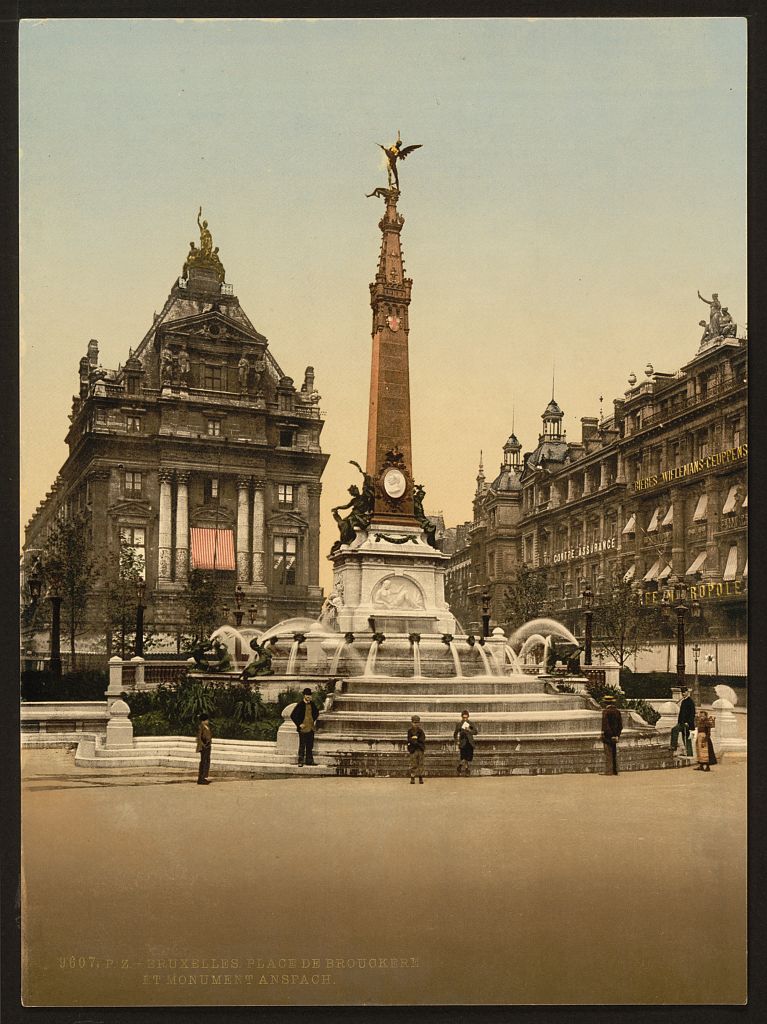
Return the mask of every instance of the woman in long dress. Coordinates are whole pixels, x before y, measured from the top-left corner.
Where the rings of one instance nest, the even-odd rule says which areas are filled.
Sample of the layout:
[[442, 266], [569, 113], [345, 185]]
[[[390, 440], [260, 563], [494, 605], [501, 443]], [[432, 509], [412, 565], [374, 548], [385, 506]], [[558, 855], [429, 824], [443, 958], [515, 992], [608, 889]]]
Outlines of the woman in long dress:
[[698, 763], [695, 770], [709, 771], [711, 765], [715, 765], [717, 761], [710, 735], [711, 731], [715, 725], [715, 719], [702, 710], [697, 713], [695, 722], [696, 726], [695, 752]]

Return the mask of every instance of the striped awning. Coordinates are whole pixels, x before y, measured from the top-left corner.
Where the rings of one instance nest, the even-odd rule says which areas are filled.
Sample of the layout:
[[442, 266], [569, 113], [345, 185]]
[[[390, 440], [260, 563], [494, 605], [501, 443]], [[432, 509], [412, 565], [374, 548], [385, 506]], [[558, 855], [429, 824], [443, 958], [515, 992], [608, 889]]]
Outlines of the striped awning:
[[656, 560], [656, 561], [648, 571], [643, 578], [644, 582], [649, 582], [655, 580], [658, 574], [660, 567], [660, 560]]
[[748, 507], [748, 495], [746, 494], [741, 506], [742, 509]]
[[658, 575], [657, 579], [660, 581], [666, 579], [671, 573], [671, 565], [667, 564]]
[[657, 532], [659, 524], [658, 522], [660, 513], [660, 507], [656, 507], [653, 513], [649, 524], [646, 532], [648, 533]]
[[748, 574], [748, 559], [746, 559], [746, 560], [742, 574], [743, 578], [747, 578]]
[[705, 520], [707, 516], [707, 494], [703, 493], [699, 498], [693, 516], [693, 522], [697, 522]]
[[635, 526], [636, 516], [632, 514], [631, 516], [625, 525], [622, 531], [622, 535], [633, 534], [635, 533]]
[[733, 514], [735, 511], [737, 496], [738, 485], [737, 484], [730, 487], [728, 494], [722, 509], [722, 515], [728, 515]]
[[671, 527], [673, 524], [673, 504], [669, 506], [669, 507], [661, 523], [662, 527]]
[[700, 572], [706, 560], [707, 555], [707, 551], [702, 551], [688, 568], [685, 575], [692, 575]]
[[192, 527], [190, 531], [190, 543], [192, 566], [198, 569], [206, 569], [235, 570], [235, 561], [233, 531], [229, 529], [197, 528]]
[[635, 574], [636, 567], [635, 564], [632, 564], [625, 574], [623, 578], [623, 582], [628, 582], [632, 580]]
[[737, 574], [737, 568], [738, 552], [737, 545], [733, 545], [729, 548], [725, 569], [722, 577], [723, 581], [730, 581], [735, 579]]

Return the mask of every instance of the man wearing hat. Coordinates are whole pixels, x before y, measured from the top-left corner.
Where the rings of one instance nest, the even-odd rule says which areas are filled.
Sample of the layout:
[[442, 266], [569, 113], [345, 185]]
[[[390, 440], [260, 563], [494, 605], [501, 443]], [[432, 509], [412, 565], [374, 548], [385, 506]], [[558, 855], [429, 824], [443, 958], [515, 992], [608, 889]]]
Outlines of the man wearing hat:
[[414, 785], [417, 775], [419, 784], [423, 784], [425, 741], [425, 734], [420, 724], [420, 716], [414, 714], [411, 718], [411, 725], [407, 733], [407, 749], [410, 756], [410, 782]]
[[201, 714], [199, 722], [199, 726], [197, 734], [197, 743], [196, 748], [200, 755], [200, 761], [197, 784], [204, 785], [209, 784], [207, 776], [208, 776], [210, 769], [212, 737], [208, 714]]
[[605, 694], [602, 699], [603, 706], [602, 715], [601, 734], [605, 752], [605, 775], [618, 775], [617, 742], [623, 727], [621, 712], [615, 704], [615, 696], [611, 694]]
[[696, 714], [696, 706], [687, 687], [682, 687], [682, 698], [680, 705], [677, 723], [671, 730], [671, 749], [676, 751], [680, 733], [682, 738], [683, 753], [687, 756], [692, 756], [692, 747], [690, 735], [695, 726]]
[[320, 712], [312, 700], [312, 692], [310, 688], [304, 688], [302, 701], [298, 702], [291, 713], [291, 718], [298, 730], [299, 738], [298, 765], [314, 765], [313, 756], [313, 747], [316, 721]]

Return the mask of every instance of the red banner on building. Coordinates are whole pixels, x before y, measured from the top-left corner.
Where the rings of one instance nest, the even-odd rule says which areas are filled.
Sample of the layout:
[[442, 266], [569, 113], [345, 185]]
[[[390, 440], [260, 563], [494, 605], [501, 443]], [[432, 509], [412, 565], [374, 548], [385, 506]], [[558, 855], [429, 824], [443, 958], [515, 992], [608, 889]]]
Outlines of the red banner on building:
[[198, 569], [208, 569], [235, 570], [235, 560], [233, 533], [232, 529], [191, 528], [191, 551], [192, 567]]

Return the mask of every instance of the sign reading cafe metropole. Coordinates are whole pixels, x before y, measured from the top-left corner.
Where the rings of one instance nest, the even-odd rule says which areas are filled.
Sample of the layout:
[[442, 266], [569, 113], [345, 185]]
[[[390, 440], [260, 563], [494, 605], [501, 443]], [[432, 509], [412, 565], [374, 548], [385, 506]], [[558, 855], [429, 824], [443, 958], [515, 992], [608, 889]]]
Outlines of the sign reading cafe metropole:
[[694, 460], [681, 466], [665, 470], [647, 477], [636, 480], [634, 484], [634, 491], [640, 491], [670, 483], [675, 480], [685, 478], [725, 464], [747, 459], [748, 453], [748, 443], [746, 442], [741, 445]]

